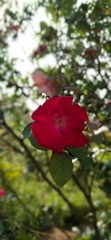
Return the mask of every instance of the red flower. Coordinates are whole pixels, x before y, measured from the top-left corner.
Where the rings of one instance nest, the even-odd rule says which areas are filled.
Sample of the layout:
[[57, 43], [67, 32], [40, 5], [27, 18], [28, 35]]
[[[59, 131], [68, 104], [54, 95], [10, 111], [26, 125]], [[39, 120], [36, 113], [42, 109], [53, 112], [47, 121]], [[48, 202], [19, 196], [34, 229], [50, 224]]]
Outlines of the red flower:
[[4, 196], [5, 192], [4, 191], [1, 187], [0, 189], [0, 197]]
[[81, 107], [77, 104], [72, 103], [74, 97], [68, 96], [62, 96], [60, 97], [53, 97], [45, 101], [45, 103], [34, 111], [32, 115], [32, 119], [35, 121], [31, 124], [32, 134], [37, 141], [41, 146], [45, 147], [54, 151], [54, 152], [61, 153], [63, 149], [64, 149], [70, 146], [78, 147], [82, 147], [89, 141], [83, 133], [84, 127], [84, 122], [89, 120], [86, 111]]

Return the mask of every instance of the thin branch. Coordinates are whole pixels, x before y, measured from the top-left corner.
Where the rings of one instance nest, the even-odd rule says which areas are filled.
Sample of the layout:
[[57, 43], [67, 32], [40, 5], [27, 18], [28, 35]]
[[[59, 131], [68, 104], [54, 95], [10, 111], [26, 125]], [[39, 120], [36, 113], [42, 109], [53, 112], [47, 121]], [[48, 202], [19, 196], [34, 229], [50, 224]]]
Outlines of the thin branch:
[[97, 240], [103, 240], [101, 238], [97, 224], [97, 221], [96, 210], [93, 204], [93, 202], [91, 196], [91, 192], [89, 193], [86, 192], [84, 188], [78, 180], [76, 176], [75, 177], [74, 172], [72, 176], [72, 177], [74, 181], [83, 194], [87, 201], [93, 214], [93, 224], [95, 231], [95, 235], [96, 233]]
[[6, 143], [8, 146], [16, 152], [18, 152], [18, 153], [23, 155], [23, 151], [22, 151], [11, 143], [10, 144], [7, 140], [3, 139], [2, 138], [2, 142]]
[[60, 188], [51, 182], [49, 178], [48, 178], [46, 174], [42, 169], [39, 163], [33, 156], [27, 146], [24, 142], [24, 140], [17, 135], [16, 134], [6, 122], [4, 118], [3, 119], [3, 124], [6, 128], [14, 137], [20, 144], [24, 149], [27, 155], [31, 160], [34, 164], [36, 168], [36, 170], [40, 172], [43, 178], [48, 184], [48, 185], [58, 193], [64, 201], [65, 202], [66, 202], [70, 209], [74, 213], [75, 217], [82, 220], [83, 218], [82, 214], [79, 211], [69, 200], [63, 193]]
[[36, 219], [36, 216], [32, 213], [34, 212], [30, 211], [30, 209], [26, 207], [26, 206], [19, 196], [18, 195], [17, 193], [9, 183], [6, 179], [2, 170], [0, 170], [0, 176], [3, 182], [8, 189], [13, 193], [17, 200], [22, 206], [26, 212], [30, 214], [32, 217]]

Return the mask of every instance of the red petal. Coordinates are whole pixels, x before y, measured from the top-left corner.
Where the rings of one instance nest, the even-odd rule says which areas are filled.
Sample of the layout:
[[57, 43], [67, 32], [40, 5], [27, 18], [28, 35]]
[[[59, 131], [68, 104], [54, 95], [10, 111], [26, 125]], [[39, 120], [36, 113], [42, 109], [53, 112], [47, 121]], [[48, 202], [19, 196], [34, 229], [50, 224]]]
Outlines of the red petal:
[[48, 122], [48, 126], [46, 122], [38, 122], [40, 121], [32, 123], [31, 127], [32, 131], [32, 133], [34, 137], [41, 146], [45, 147], [54, 151], [58, 152], [62, 149], [59, 149], [58, 143], [57, 139], [58, 139], [57, 135], [57, 131], [55, 134], [55, 130], [51, 125], [50, 123], [50, 126]]
[[58, 105], [58, 103], [59, 97], [53, 97], [48, 99], [44, 102], [43, 107], [46, 108], [51, 108], [59, 106]]
[[39, 106], [32, 114], [31, 118], [34, 120], [37, 120], [41, 118], [41, 117], [45, 118], [44, 117], [43, 107], [41, 106]]
[[77, 119], [77, 118], [83, 121], [88, 121], [88, 116], [85, 110], [86, 109], [84, 109], [80, 106], [77, 104], [73, 104], [71, 111], [71, 115], [72, 117]]
[[73, 139], [71, 145], [71, 146], [76, 147], [78, 148], [83, 146], [88, 143], [88, 140], [86, 136], [82, 133], [74, 133], [73, 135]]
[[53, 97], [47, 100], [46, 101], [43, 105], [44, 111], [50, 112], [48, 113], [51, 115], [53, 115], [53, 113], [58, 113], [60, 115], [68, 115], [70, 112], [71, 106], [72, 108], [72, 103], [73, 97], [71, 96], [64, 96], [60, 97]]
[[73, 134], [71, 130], [66, 127], [62, 129], [60, 129], [61, 140], [60, 144], [62, 145], [63, 149], [68, 148], [66, 147], [71, 146], [71, 143], [73, 139]]
[[61, 113], [66, 116], [68, 116], [70, 112], [73, 105], [73, 97], [71, 96], [61, 96], [63, 97], [59, 97], [58, 105], [59, 105], [61, 109]]
[[85, 126], [84, 127], [84, 122], [79, 119], [75, 118], [77, 117], [72, 117], [72, 116], [68, 118], [67, 125], [70, 129], [73, 129], [71, 130], [75, 132], [80, 131], [78, 132], [82, 131], [81, 132], [83, 131]]
[[72, 106], [72, 102], [73, 98], [69, 96], [63, 96], [61, 97], [53, 97], [49, 99], [47, 99], [43, 105], [39, 107], [33, 112], [32, 117], [33, 120], [38, 120], [39, 117], [39, 120], [42, 116], [42, 115], [47, 118], [47, 117], [51, 117], [54, 113], [57, 113], [64, 116], [65, 115], [67, 116], [70, 112]]
[[71, 145], [71, 141], [73, 136], [71, 132], [67, 129], [63, 129], [63, 130], [54, 126], [52, 123], [46, 122], [41, 122], [37, 121], [39, 122], [33, 122], [31, 126], [32, 132], [32, 133], [34, 137], [41, 146], [45, 147], [54, 151], [58, 153], [61, 153], [63, 149]]
[[33, 112], [31, 117], [32, 117], [33, 120], [39, 120], [40, 118], [44, 118], [45, 121], [45, 117], [46, 119], [48, 114], [49, 116], [50, 110], [50, 109], [54, 109], [52, 108], [57, 107], [58, 103], [58, 97], [52, 97], [54, 98], [47, 99], [42, 106], [40, 106]]

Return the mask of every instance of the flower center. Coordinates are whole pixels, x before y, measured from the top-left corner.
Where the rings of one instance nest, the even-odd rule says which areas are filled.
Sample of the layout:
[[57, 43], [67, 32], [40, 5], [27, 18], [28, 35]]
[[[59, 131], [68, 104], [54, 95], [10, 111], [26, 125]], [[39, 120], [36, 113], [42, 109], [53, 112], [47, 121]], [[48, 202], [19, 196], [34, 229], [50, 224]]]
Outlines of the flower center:
[[57, 127], [61, 128], [65, 126], [66, 122], [66, 118], [64, 116], [60, 116], [58, 113], [54, 113], [53, 116], [54, 122]]

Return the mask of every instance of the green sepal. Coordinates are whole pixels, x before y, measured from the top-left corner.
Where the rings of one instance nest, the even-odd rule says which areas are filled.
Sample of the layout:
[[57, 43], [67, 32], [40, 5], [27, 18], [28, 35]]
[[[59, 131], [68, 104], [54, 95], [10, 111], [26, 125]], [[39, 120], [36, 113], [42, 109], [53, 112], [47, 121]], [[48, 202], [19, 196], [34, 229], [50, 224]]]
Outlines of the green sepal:
[[32, 122], [28, 124], [27, 124], [24, 129], [22, 133], [24, 137], [24, 138], [28, 138], [31, 137], [32, 133], [31, 132], [31, 127], [30, 127], [32, 123]]

